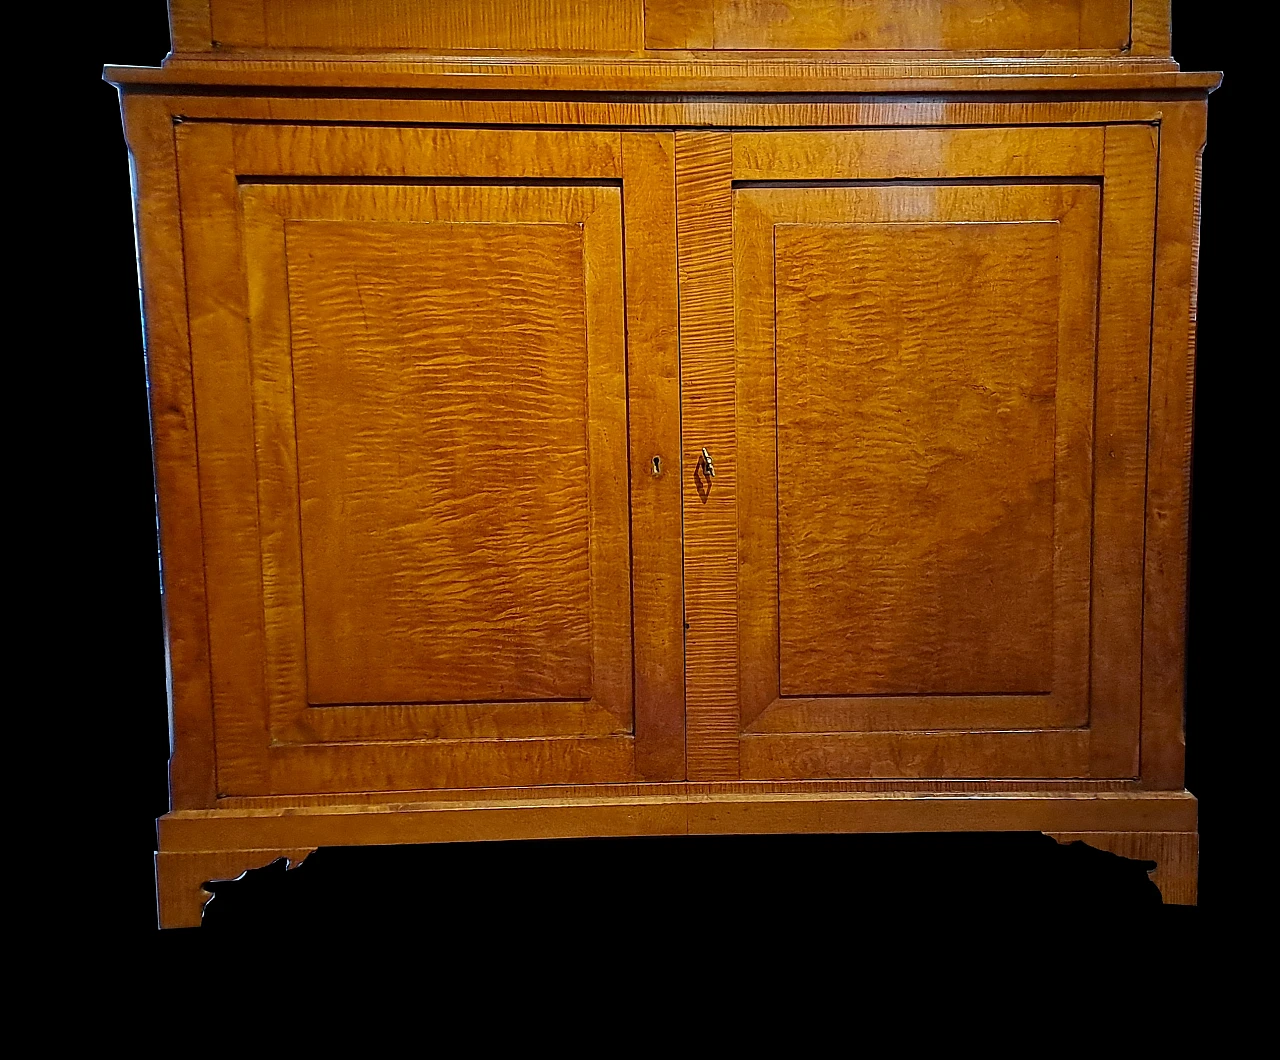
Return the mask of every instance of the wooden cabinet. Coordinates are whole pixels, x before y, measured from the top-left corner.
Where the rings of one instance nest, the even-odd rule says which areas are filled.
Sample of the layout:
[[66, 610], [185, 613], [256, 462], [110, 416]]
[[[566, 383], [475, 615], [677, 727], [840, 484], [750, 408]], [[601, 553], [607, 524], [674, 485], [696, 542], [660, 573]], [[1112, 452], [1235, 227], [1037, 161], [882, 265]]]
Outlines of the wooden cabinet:
[[1211, 75], [1183, 74], [1168, 56], [1167, 5], [1029, 0], [1022, 4], [788, 5], [602, 0], [590, 5], [374, 3], [354, 22], [347, 7], [272, 0], [172, 0], [175, 51], [160, 70], [115, 68], [135, 171], [171, 667], [173, 811], [161, 819], [158, 868], [162, 924], [198, 923], [207, 881], [327, 845], [560, 836], [792, 831], [1038, 830], [1156, 861], [1167, 900], [1195, 900], [1195, 800], [1182, 789], [1181, 697], [1197, 175]]

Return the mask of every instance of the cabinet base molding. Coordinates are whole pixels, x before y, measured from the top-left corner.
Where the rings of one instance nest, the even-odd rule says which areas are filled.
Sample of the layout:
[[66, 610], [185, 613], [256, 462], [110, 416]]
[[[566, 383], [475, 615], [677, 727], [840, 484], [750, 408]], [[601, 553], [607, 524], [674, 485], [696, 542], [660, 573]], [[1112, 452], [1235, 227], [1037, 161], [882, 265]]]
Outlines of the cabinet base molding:
[[1041, 831], [1064, 843], [1078, 840], [1125, 857], [1157, 862], [1152, 876], [1167, 903], [1195, 904], [1197, 861], [1197, 800], [1187, 792], [1085, 792], [1039, 791], [958, 792], [740, 791], [741, 785], [661, 785], [661, 794], [650, 794], [468, 800], [437, 797], [423, 801], [174, 811], [160, 818], [156, 862], [160, 927], [197, 926], [210, 895], [205, 882], [229, 879], [287, 857], [291, 869], [318, 847], [567, 838], [676, 835], [997, 831]]
[[1198, 832], [1092, 832], [1046, 833], [1063, 845], [1078, 841], [1125, 858], [1155, 863], [1147, 873], [1159, 890], [1166, 905], [1197, 905], [1198, 857]]

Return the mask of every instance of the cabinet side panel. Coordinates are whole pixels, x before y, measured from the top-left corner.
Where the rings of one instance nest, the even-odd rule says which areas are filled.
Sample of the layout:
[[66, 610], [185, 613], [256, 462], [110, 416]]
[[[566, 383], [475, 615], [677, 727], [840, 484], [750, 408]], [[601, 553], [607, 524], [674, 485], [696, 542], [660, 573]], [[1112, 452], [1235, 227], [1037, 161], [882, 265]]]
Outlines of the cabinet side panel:
[[1107, 128], [1104, 171], [1098, 365], [1095, 409], [1093, 597], [1092, 601], [1091, 764], [1092, 776], [1137, 776], [1141, 697], [1143, 512], [1147, 469], [1147, 411], [1151, 329], [1151, 293], [1156, 197], [1156, 127], [1149, 125], [1126, 125]]
[[216, 797], [214, 740], [196, 438], [173, 124], [167, 99], [143, 95], [122, 98], [125, 129], [131, 155], [135, 218], [151, 411], [151, 425], [161, 547], [171, 745], [170, 790], [173, 809], [212, 807]]
[[238, 196], [231, 131], [228, 126], [187, 123], [177, 127], [184, 257], [188, 275], [192, 384], [195, 397], [200, 463], [200, 502], [206, 562], [211, 679], [217, 733], [219, 793], [245, 793], [265, 790], [268, 744], [261, 564], [245, 281]]
[[1201, 160], [1206, 130], [1206, 109], [1204, 101], [1170, 105], [1160, 128], [1160, 181], [1150, 413], [1150, 447], [1146, 514], [1141, 777], [1145, 787], [1179, 789], [1184, 783], [1184, 730], [1186, 608], [1193, 395], [1194, 386], [1196, 290], [1199, 240]]
[[[678, 242], [680, 262], [680, 310], [685, 558], [687, 761], [690, 780], [737, 779], [738, 770], [737, 570], [735, 476], [735, 370], [731, 190], [732, 144], [729, 134], [681, 132], [676, 137]], [[704, 448], [712, 460], [716, 476], [708, 476], [701, 454]]]

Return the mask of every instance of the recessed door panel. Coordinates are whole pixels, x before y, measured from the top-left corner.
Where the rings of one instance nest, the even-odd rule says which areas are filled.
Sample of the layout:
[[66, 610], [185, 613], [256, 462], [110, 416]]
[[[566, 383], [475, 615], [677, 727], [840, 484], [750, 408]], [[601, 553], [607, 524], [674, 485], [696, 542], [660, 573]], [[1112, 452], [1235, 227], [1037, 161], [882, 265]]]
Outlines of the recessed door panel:
[[[290, 221], [286, 228], [304, 587], [308, 700], [313, 704], [446, 702], [590, 698], [592, 690], [587, 351], [582, 227], [574, 225]], [[626, 569], [625, 554], [611, 564]]]
[[[781, 225], [775, 230], [780, 692], [784, 696], [1044, 693], [1053, 687], [1055, 407], [1058, 374], [1059, 232], [1055, 222]], [[1075, 352], [1087, 355], [1092, 344], [1078, 343]]]
[[[1086, 724], [1088, 717], [1089, 517], [1099, 191], [1095, 184], [1055, 186], [743, 188], [735, 200], [742, 491], [762, 499], [739, 524], [743, 720], [752, 732], [903, 729], [1042, 728]], [[775, 513], [762, 501], [764, 492], [776, 493]], [[773, 433], [743, 426], [772, 422]]]

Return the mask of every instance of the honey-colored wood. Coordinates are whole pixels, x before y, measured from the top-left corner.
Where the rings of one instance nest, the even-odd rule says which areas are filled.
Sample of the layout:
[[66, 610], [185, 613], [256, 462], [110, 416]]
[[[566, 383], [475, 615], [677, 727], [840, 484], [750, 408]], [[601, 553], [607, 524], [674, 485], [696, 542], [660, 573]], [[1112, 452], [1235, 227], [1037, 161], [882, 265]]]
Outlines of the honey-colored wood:
[[295, 0], [208, 0], [213, 37], [222, 48], [315, 49], [330, 52], [363, 51], [452, 50], [512, 52], [541, 51], [596, 52], [634, 52], [641, 46], [642, 13], [639, 0], [595, 0], [567, 3], [562, 0]]
[[[264, 333], [253, 337], [259, 453], [287, 452], [296, 437], [296, 461], [280, 461], [281, 480], [260, 503], [262, 513], [289, 513], [263, 536], [292, 539], [283, 567], [264, 572], [269, 586], [291, 587], [292, 616], [306, 642], [303, 700], [312, 704], [449, 703], [585, 699], [593, 694], [593, 656], [607, 673], [626, 672], [629, 653], [625, 502], [616, 491], [593, 497], [595, 460], [589, 459], [588, 416], [613, 414], [606, 431], [625, 434], [624, 353], [619, 334], [605, 348], [589, 349], [587, 318], [586, 276], [598, 226], [620, 230], [617, 192], [589, 190], [577, 209], [555, 214], [491, 189], [360, 189], [352, 194], [314, 196], [270, 186], [242, 191], [250, 257], [249, 284], [267, 295], [249, 317]], [[592, 548], [619, 577], [604, 583], [592, 579]], [[598, 274], [621, 276], [617, 239]], [[607, 390], [588, 396], [589, 363], [604, 360], [591, 374]], [[624, 451], [616, 450], [604, 478], [615, 482]], [[260, 496], [267, 485], [260, 456]]]
[[622, 135], [624, 190], [628, 223], [625, 232], [626, 273], [632, 279], [627, 298], [628, 389], [631, 438], [631, 540], [635, 560], [632, 589], [636, 616], [648, 616], [634, 627], [636, 772], [650, 781], [685, 777], [683, 526], [679, 481], [681, 474], [680, 371], [675, 162], [675, 135], [668, 132], [629, 132]]
[[1103, 174], [1105, 131], [1095, 127], [1053, 129], [1051, 136], [1041, 129], [1003, 127], [927, 131], [904, 128], [859, 130], [855, 137], [844, 131], [819, 130], [736, 133], [733, 138], [733, 173], [735, 181], [836, 180], [871, 180], [1058, 177], [1095, 176]]
[[[381, 805], [308, 805], [283, 813], [247, 810], [179, 811], [160, 820], [161, 851], [156, 858], [161, 926], [197, 926], [210, 895], [203, 885], [287, 858], [292, 869], [319, 846], [473, 841], [491, 839], [658, 835], [799, 833], [884, 833], [914, 831], [1043, 831], [1062, 842], [1082, 841], [1122, 856], [1158, 862], [1153, 877], [1168, 902], [1195, 904], [1195, 800], [1184, 793], [1058, 793], [1021, 791], [932, 795], [926, 799], [894, 792], [738, 793], [706, 785], [671, 785], [669, 791], [623, 798], [525, 796], [484, 801], [403, 802]], [[1082, 824], [1108, 831], [1082, 831]]]
[[567, 737], [540, 733], [531, 738], [505, 737], [490, 739], [400, 739], [387, 742], [318, 742], [281, 744], [270, 748], [270, 791], [282, 794], [322, 793], [352, 791], [396, 791], [408, 786], [451, 788], [528, 786], [570, 782], [588, 784], [611, 783], [635, 779], [635, 739], [629, 735], [594, 736], [580, 731]]
[[1091, 767], [1094, 775], [1136, 776], [1139, 770], [1139, 743], [1133, 739], [1140, 721], [1142, 665], [1142, 578], [1151, 328], [1156, 182], [1157, 129], [1137, 124], [1107, 128], [1101, 251], [1103, 267], [1099, 304], [1098, 349], [1094, 435], [1094, 479], [1092, 640], [1100, 648], [1092, 654], [1090, 699]]
[[204, 909], [214, 894], [205, 888], [205, 883], [237, 879], [248, 871], [263, 867], [284, 858], [288, 869], [295, 869], [315, 848], [304, 849], [254, 850], [221, 849], [199, 852], [158, 852], [155, 857], [157, 888], [158, 921], [161, 928], [200, 927]]
[[[179, 229], [186, 269], [186, 300], [199, 465], [198, 478], [206, 583], [213, 713], [217, 747], [218, 793], [270, 791], [266, 748], [269, 738], [265, 675], [262, 664], [263, 618], [260, 587], [262, 583], [252, 411], [242, 278], [244, 271], [237, 223], [238, 190], [234, 180], [234, 140], [230, 126], [200, 128], [200, 149], [181, 168], [182, 213], [168, 221]], [[179, 147], [190, 128], [181, 124], [174, 131]], [[193, 186], [208, 187], [195, 208]], [[215, 396], [202, 405], [201, 394]]]
[[213, 47], [211, 12], [209, 0], [169, 0], [168, 8], [172, 50], [177, 53], [210, 51]]
[[[908, 130], [925, 127], [957, 132], [964, 126], [995, 126], [985, 131], [995, 136], [1008, 127], [1055, 125], [1061, 137], [1077, 132], [1070, 126], [1141, 123], [1158, 124], [1185, 104], [1153, 92], [1146, 98], [1074, 98], [1048, 94], [1019, 98], [957, 96], [925, 99], [888, 95], [853, 101], [816, 93], [805, 99], [736, 97], [728, 99], [623, 97], [606, 101], [571, 94], [564, 98], [401, 98], [399, 93], [333, 98], [295, 94], [276, 95], [178, 94], [164, 96], [169, 112], [186, 120], [217, 120], [241, 123], [368, 125], [461, 125], [455, 132], [509, 125], [528, 127], [529, 131], [549, 131], [562, 126], [701, 127], [737, 130], [739, 137], [749, 137], [758, 129], [837, 132], [842, 127], [863, 127], [864, 134], [879, 133], [887, 125]], [[128, 96], [162, 90], [158, 88], [139, 89], [127, 81], [122, 89]], [[1017, 156], [1005, 155], [1007, 164], [1015, 164]], [[600, 157], [601, 168], [616, 164]], [[1097, 157], [1101, 157], [1101, 139], [1097, 139]]]
[[[840, 122], [851, 119], [877, 121], [896, 116], [898, 120], [910, 120], [913, 113], [958, 121], [989, 120], [983, 112], [994, 112], [999, 109], [988, 103], [980, 106], [949, 104], [944, 111], [932, 106], [899, 107], [893, 114], [863, 106], [842, 108], [843, 113], [833, 110], [829, 105], [811, 106], [792, 105], [767, 109], [762, 107], [750, 115], [752, 121], [767, 121], [773, 115], [773, 120], [786, 121], [805, 121], [822, 120], [825, 115]], [[1018, 105], [1015, 114], [1034, 121], [1053, 116], [1080, 118], [1087, 117], [1091, 111], [1104, 114], [1095, 104], [1039, 104], [1035, 105]], [[248, 100], [232, 104], [210, 100], [201, 102], [202, 109], [226, 112], [233, 106], [250, 116], [260, 105]], [[440, 110], [443, 105], [457, 109], [458, 104], [444, 104], [424, 101], [412, 104], [406, 103], [395, 104], [401, 108], [412, 107], [424, 113]], [[343, 105], [353, 108], [363, 107], [373, 115], [375, 106], [379, 113], [387, 108], [387, 103], [356, 102], [349, 101]], [[304, 102], [296, 105], [321, 114], [336, 107], [334, 103]], [[479, 113], [493, 112], [492, 104], [479, 105], [470, 105]], [[701, 120], [715, 116], [704, 107], [696, 116]], [[1145, 114], [1158, 115], [1158, 105], [1148, 105]], [[183, 109], [193, 110], [191, 100], [182, 100]], [[561, 114], [548, 112], [545, 119], [558, 120]], [[1137, 109], [1130, 111], [1135, 117], [1144, 113]], [[664, 114], [654, 114], [660, 121], [668, 117]]]
[[[620, 732], [630, 728], [630, 656], [625, 448], [608, 441], [626, 436], [619, 197], [613, 189], [530, 190], [525, 194], [489, 189], [362, 189], [354, 197], [329, 187], [285, 195], [269, 185], [264, 192], [294, 217], [269, 221], [244, 189], [245, 215], [267, 232], [252, 239], [255, 259], [283, 258], [287, 229], [291, 275], [310, 257], [317, 294], [296, 278], [258, 281], [252, 257], [249, 286], [290, 293], [273, 304], [288, 311], [275, 338], [255, 348], [255, 365], [272, 354], [282, 359], [280, 370], [255, 374], [261, 453], [287, 452], [295, 437], [299, 463], [261, 507], [290, 515], [263, 537], [294, 540], [282, 570], [267, 573], [269, 616], [277, 607], [296, 612], [294, 647], [267, 648], [281, 666], [306, 643], [306, 684], [293, 698], [313, 705], [367, 703], [479, 703], [588, 699], [616, 715]], [[309, 365], [314, 332], [330, 330], [325, 371]], [[292, 344], [292, 389], [275, 398], [265, 390], [273, 373], [287, 385]], [[328, 260], [304, 236], [317, 226], [334, 251]], [[346, 396], [377, 395], [368, 412]], [[591, 421], [602, 422], [603, 437], [587, 439]], [[280, 437], [263, 435], [275, 411]], [[355, 440], [355, 450], [330, 441], [342, 434]], [[345, 310], [333, 300], [360, 294]], [[396, 354], [406, 332], [415, 343]], [[378, 222], [352, 225], [362, 215]], [[301, 510], [301, 542], [294, 530]]]
[[188, 55], [172, 58], [163, 69], [106, 67], [107, 79], [116, 84], [262, 88], [455, 91], [463, 81], [466, 89], [507, 92], [550, 91], [721, 93], [898, 93], [1035, 92], [1132, 94], [1205, 93], [1219, 86], [1220, 74], [1180, 72], [1172, 61], [1157, 59], [1109, 60], [1061, 56], [1017, 58], [998, 64], [987, 58], [954, 58], [914, 53], [897, 60], [869, 58], [828, 61], [824, 56], [765, 56], [761, 53], [725, 53], [708, 62], [704, 57], [619, 59], [541, 56], [382, 58], [300, 58], [244, 57], [238, 52], [234, 58]]
[[174, 0], [170, 5], [176, 52], [262, 50], [343, 52], [422, 51], [639, 53], [645, 50], [811, 50], [979, 52], [1016, 55], [1044, 53], [1169, 55], [1169, 0], [1018, 0], [1013, 4], [990, 0], [695, 0], [434, 0], [429, 4], [398, 0]]
[[131, 153], [137, 248], [143, 300], [152, 439], [161, 549], [170, 737], [170, 796], [173, 809], [212, 807], [216, 801], [216, 756], [211, 684], [202, 515], [199, 500], [198, 458], [186, 308], [186, 276], [178, 218], [178, 185], [171, 113], [165, 99], [140, 94], [123, 98], [123, 119]]
[[[1132, 484], [1113, 470], [1120, 446], [1145, 447], [1143, 355], [1151, 289], [1149, 258], [1154, 222], [1139, 191], [1155, 185], [1148, 127], [1129, 126], [1132, 155], [1107, 150], [1102, 129], [742, 133], [735, 135], [735, 259], [738, 299], [739, 615], [743, 776], [1137, 776], [1140, 648], [1131, 639], [1131, 587], [1141, 585], [1131, 527], [1142, 524]], [[1056, 323], [1039, 361], [1053, 370], [1038, 384], [929, 382], [954, 350], [965, 349], [964, 371], [976, 371], [983, 343], [1007, 341], [993, 361], [1009, 372], [1035, 349], [1035, 319]], [[939, 492], [950, 468], [965, 534], [984, 524], [975, 507], [990, 497], [993, 527], [1010, 526], [1007, 542], [987, 539], [947, 561], [932, 550], [961, 548], [966, 537], [931, 521], [949, 511]], [[941, 412], [953, 384], [959, 394], [985, 394], [993, 402], [989, 427], [969, 426], [961, 406]], [[978, 265], [984, 238], [1000, 241], [979, 293], [946, 295]], [[1041, 271], [1005, 241], [1024, 231], [1054, 240]], [[896, 177], [906, 180], [989, 178], [982, 186], [858, 186], [847, 182]], [[981, 445], [967, 455], [961, 438], [940, 444], [936, 465], [920, 430], [957, 430]], [[1047, 434], [1002, 444], [1015, 422], [1035, 423], [1045, 409]], [[928, 643], [896, 640], [927, 635], [931, 608], [957, 625]], [[1115, 424], [1107, 454], [1093, 452], [1094, 422]], [[971, 337], [945, 339], [956, 322], [991, 318]], [[1098, 255], [1099, 197], [1104, 239], [1124, 240], [1125, 252]], [[942, 253], [963, 255], [940, 272], [918, 277]], [[1098, 183], [1049, 183], [1055, 166], [1068, 182], [1091, 172]], [[910, 358], [936, 335], [943, 343], [918, 364]], [[1002, 288], [994, 262], [1018, 264]], [[965, 468], [990, 457], [993, 465], [965, 480]], [[951, 601], [937, 595], [948, 578], [959, 578]], [[1048, 282], [1040, 308], [1033, 306], [1038, 275]], [[1037, 168], [1046, 184], [1018, 185]], [[1095, 417], [1095, 386], [1109, 390]], [[918, 498], [910, 471], [921, 460]], [[1019, 400], [1030, 419], [1013, 419]], [[987, 311], [981, 299], [1002, 290]], [[814, 185], [810, 173], [838, 184]], [[949, 650], [961, 670], [947, 671]], [[876, 730], [899, 737], [851, 735]], [[902, 390], [891, 380], [902, 365]], [[877, 245], [877, 232], [898, 234]], [[1092, 309], [1101, 297], [1101, 327]]]
[[[887, 729], [957, 728], [965, 706], [978, 705], [992, 728], [1027, 727], [1021, 705], [1030, 697], [1047, 728], [1087, 720], [1089, 431], [1092, 390], [1098, 194], [1092, 185], [1058, 187], [747, 189], [738, 192], [739, 442], [752, 503], [742, 505], [739, 531], [743, 720], [778, 724], [759, 715], [776, 705], [809, 732], [858, 727], [838, 710], [877, 711]], [[987, 343], [1003, 344], [990, 363], [1000, 366], [977, 383], [955, 374], [982, 369], [978, 351]], [[876, 327], [910, 328], [912, 319], [927, 321], [928, 331], [893, 331], [877, 346]], [[977, 543], [951, 527], [988, 528], [994, 536]], [[1027, 364], [1040, 381], [998, 377]], [[971, 283], [975, 267], [983, 277], [982, 292], [951, 287]], [[1035, 296], [1036, 266], [1022, 245], [1041, 261], [1043, 289]], [[981, 320], [980, 332], [961, 337], [955, 327]], [[812, 723], [802, 717], [810, 705], [822, 715]], [[815, 244], [832, 257], [805, 257]], [[928, 632], [940, 621], [957, 623], [946, 631]], [[931, 442], [931, 430], [958, 432]], [[1006, 262], [1018, 275], [999, 280]], [[1012, 440], [1008, 430], [1039, 432]], [[948, 355], [964, 349], [963, 367]]]
[[1184, 782], [1184, 724], [1187, 575], [1195, 354], [1201, 164], [1206, 134], [1206, 107], [1200, 102], [1170, 106], [1160, 126], [1160, 180], [1150, 400], [1150, 444], [1147, 467], [1143, 611], [1142, 736], [1141, 762], [1143, 781], [1152, 788], [1178, 789]]
[[[738, 728], [736, 566], [736, 494], [734, 444], [734, 323], [731, 196], [732, 150], [730, 135], [687, 131], [676, 134], [677, 209], [680, 281], [680, 353], [683, 453], [687, 777], [692, 780], [720, 780], [738, 777]], [[701, 456], [704, 449], [711, 455], [716, 476], [708, 475]]]
[[[571, 836], [799, 831], [1035, 830], [1153, 861], [1166, 901], [1195, 901], [1195, 800], [1181, 789], [1186, 546], [1199, 161], [1212, 74], [1182, 73], [1168, 55], [1168, 0], [1021, 0], [1017, 3], [620, 0], [414, 4], [397, 0], [172, 0], [174, 53], [160, 70], [115, 69], [133, 158], [169, 638], [173, 811], [161, 820], [157, 867], [162, 923], [199, 923], [207, 882], [325, 845]], [[884, 573], [914, 591], [871, 623], [850, 620]], [[894, 484], [941, 454], [972, 477], [923, 477], [936, 511]], [[965, 261], [988, 282], [961, 298]], [[423, 342], [448, 353], [438, 363], [413, 359]], [[931, 326], [883, 310], [910, 302]]]
[[1131, 8], [1130, 53], [1136, 56], [1169, 56], [1171, 52], [1171, 0], [1132, 0]]
[[573, 795], [548, 798], [532, 792], [485, 800], [398, 801], [394, 803], [309, 805], [286, 813], [250, 809], [174, 812], [159, 820], [161, 849], [177, 853], [224, 850], [465, 841], [496, 839], [655, 834], [761, 834], [775, 832], [1019, 831], [1078, 832], [1086, 825], [1108, 832], [1195, 832], [1197, 802], [1186, 793], [1001, 791], [935, 793], [927, 797], [905, 792], [771, 792], [723, 790], [725, 785], [668, 785], [663, 793], [641, 791], [627, 798]]
[[1091, 776], [1089, 765], [1090, 733], [1086, 728], [1001, 731], [912, 731], [864, 732], [853, 731], [746, 734], [740, 740], [741, 776], [751, 779], [785, 779], [873, 777], [1038, 778], [1044, 777], [1085, 778]]
[[1126, 858], [1155, 863], [1155, 867], [1147, 873], [1159, 889], [1165, 904], [1180, 905], [1195, 905], [1197, 901], [1198, 855], [1198, 834], [1193, 831], [1180, 832], [1047, 832], [1051, 837], [1062, 843], [1082, 842], [1088, 845]]
[[621, 139], [615, 131], [575, 130], [570, 136], [560, 131], [528, 130], [515, 137], [510, 131], [491, 129], [324, 127], [306, 124], [281, 126], [237, 125], [232, 129], [236, 174], [267, 177], [322, 178], [353, 177], [366, 181], [391, 178], [427, 179], [444, 184], [453, 179], [475, 180], [500, 177], [512, 181], [559, 178], [582, 181], [620, 178], [622, 174]]
[[913, 50], [1012, 52], [1062, 49], [1078, 52], [1119, 53], [1128, 47], [1130, 32], [1130, 0], [909, 0], [684, 0], [644, 0], [645, 44], [650, 49]]
[[949, 779], [917, 780], [897, 778], [891, 780], [785, 781], [667, 782], [578, 785], [546, 785], [504, 788], [430, 789], [390, 792], [343, 792], [323, 794], [228, 797], [218, 800], [218, 810], [280, 811], [301, 808], [402, 805], [424, 803], [493, 802], [503, 803], [586, 798], [611, 802], [654, 796], [734, 795], [739, 796], [787, 795], [795, 798], [846, 793], [910, 795], [917, 798], [944, 795], [1025, 794], [1063, 796], [1134, 794], [1195, 800], [1186, 793], [1146, 792], [1138, 780], [1039, 779]]
[[[213, 666], [230, 684], [220, 712], [235, 735], [221, 763], [220, 790], [227, 794], [565, 781], [578, 774], [599, 781], [634, 777], [634, 625], [650, 630], [641, 663], [668, 675], [679, 672], [680, 640], [670, 630], [680, 538], [663, 534], [646, 551], [669, 579], [632, 609], [627, 453], [653, 432], [628, 440], [624, 316], [662, 315], [662, 297], [644, 298], [650, 282], [636, 276], [637, 303], [628, 310], [623, 293], [622, 197], [614, 187], [520, 185], [522, 180], [567, 171], [575, 180], [621, 170], [621, 143], [617, 134], [500, 136], [481, 130], [391, 130], [389, 143], [349, 130], [183, 125], [184, 199], [202, 223], [190, 239], [224, 238], [244, 224], [243, 250], [195, 260], [198, 306], [211, 298], [250, 326], [204, 356], [214, 373], [226, 370], [225, 348], [241, 348], [250, 370], [196, 391], [211, 413], [204, 443], [211, 455], [244, 444], [216, 427], [228, 404], [256, 434], [239, 480], [205, 476], [206, 506], [231, 513], [259, 537], [215, 558], [219, 614], [266, 615], [254, 641], [245, 641], [244, 618]], [[662, 747], [654, 776], [680, 774], [671, 742], [680, 735], [682, 698], [669, 677], [645, 691], [647, 725], [637, 738]], [[355, 170], [373, 176], [427, 174], [440, 186], [312, 184], [307, 178], [345, 176]], [[635, 394], [650, 423], [675, 420], [676, 391], [648, 388]], [[509, 185], [450, 186], [450, 178], [491, 178], [505, 169]], [[230, 155], [209, 173], [198, 163], [229, 143]], [[678, 485], [668, 477], [663, 505], [673, 513]], [[651, 238], [672, 238], [669, 214]]]

